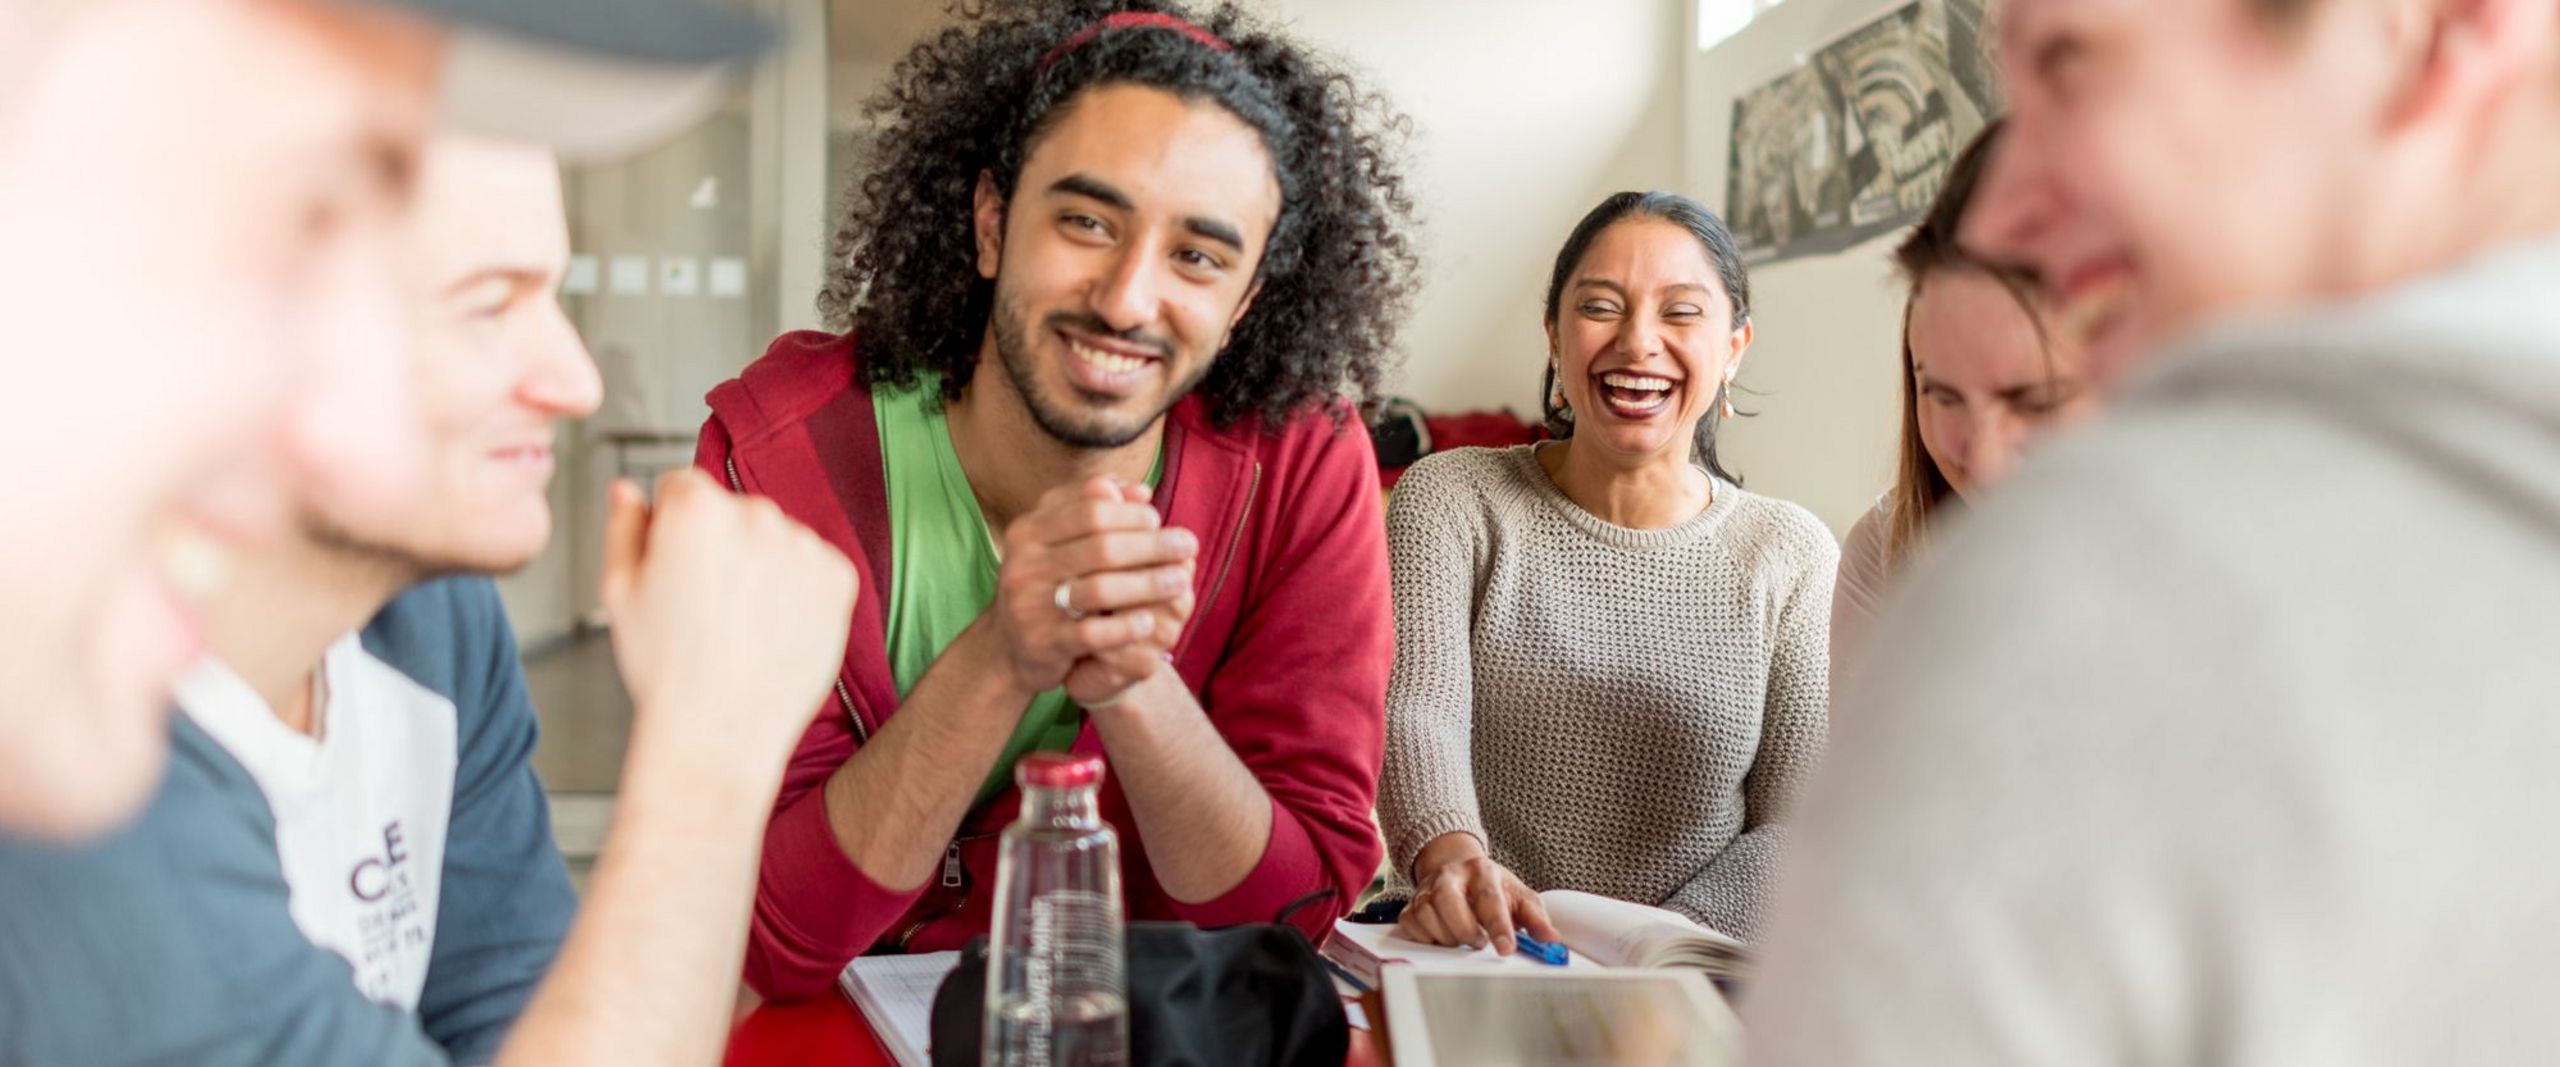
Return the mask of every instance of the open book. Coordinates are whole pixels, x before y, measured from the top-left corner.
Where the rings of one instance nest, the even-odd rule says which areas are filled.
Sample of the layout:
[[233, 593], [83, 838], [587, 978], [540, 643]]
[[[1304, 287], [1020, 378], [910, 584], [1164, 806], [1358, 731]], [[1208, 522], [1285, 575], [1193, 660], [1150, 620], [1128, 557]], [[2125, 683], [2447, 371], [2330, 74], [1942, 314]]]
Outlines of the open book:
[[1540, 894], [1550, 919], [1568, 947], [1602, 965], [1612, 967], [1689, 967], [1705, 971], [1710, 978], [1737, 978], [1748, 963], [1748, 950], [1740, 941], [1666, 909], [1569, 890], [1553, 890]]
[[[1740, 977], [1748, 962], [1747, 950], [1739, 941], [1665, 909], [1569, 890], [1552, 890], [1539, 894], [1549, 917], [1573, 957], [1570, 965], [1621, 968], [1683, 967], [1701, 970], [1708, 978], [1728, 980]], [[1354, 982], [1375, 989], [1384, 963], [1396, 962], [1425, 967], [1511, 966], [1546, 967], [1517, 954], [1505, 959], [1490, 949], [1444, 948], [1397, 937], [1393, 925], [1367, 925], [1338, 920], [1321, 953]]]

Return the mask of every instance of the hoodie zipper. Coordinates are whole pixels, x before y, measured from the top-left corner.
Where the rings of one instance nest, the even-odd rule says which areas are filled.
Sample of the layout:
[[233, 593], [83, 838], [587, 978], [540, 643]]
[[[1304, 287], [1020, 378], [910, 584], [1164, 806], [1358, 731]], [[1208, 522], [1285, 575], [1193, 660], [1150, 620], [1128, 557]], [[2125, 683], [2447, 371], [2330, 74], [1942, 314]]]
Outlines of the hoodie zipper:
[[898, 932], [890, 943], [897, 952], [907, 951], [913, 939], [927, 927], [966, 908], [968, 900], [968, 876], [961, 857], [963, 845], [995, 836], [998, 832], [962, 835], [954, 838], [947, 848], [938, 880], [938, 889], [953, 902], [947, 907], [937, 908], [919, 916]]
[[866, 745], [869, 739], [869, 730], [858, 710], [840, 674], [835, 681], [835, 691], [848, 716], [855, 734], [857, 745]]
[[[840, 673], [834, 680], [834, 690], [849, 719], [858, 745], [868, 743], [870, 733]], [[733, 493], [744, 494], [743, 486], [737, 470], [734, 455], [724, 457], [724, 470], [729, 488]]]

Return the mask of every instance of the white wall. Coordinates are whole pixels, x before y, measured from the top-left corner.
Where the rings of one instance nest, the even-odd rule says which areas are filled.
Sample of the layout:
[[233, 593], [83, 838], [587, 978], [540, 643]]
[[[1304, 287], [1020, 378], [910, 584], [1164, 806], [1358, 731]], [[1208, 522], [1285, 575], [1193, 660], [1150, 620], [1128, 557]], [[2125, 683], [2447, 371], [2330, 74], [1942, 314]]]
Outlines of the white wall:
[[[1843, 534], [1889, 482], [1900, 417], [1898, 336], [1903, 292], [1892, 276], [1888, 255], [1899, 234], [1890, 234], [1840, 254], [1767, 264], [1751, 273], [1759, 341], [1746, 361], [1741, 383], [1761, 394], [1741, 396], [1737, 405], [1762, 414], [1735, 422], [1726, 434], [1726, 458], [1752, 489], [1802, 503]], [[1787, 70], [1820, 44], [1893, 6], [1882, 0], [1787, 0], [1708, 53], [1688, 52], [1686, 102], [1689, 129], [1684, 184], [1712, 206], [1723, 203], [1732, 101], [1737, 94]]]
[[[757, 312], [750, 328], [763, 337], [818, 326], [813, 297], [824, 282], [826, 249], [834, 206], [829, 183], [832, 86], [830, 9], [824, 0], [758, 0], [758, 9], [787, 27], [785, 54], [759, 67], [752, 84], [750, 180], [756, 193], [750, 206], [751, 261], [758, 283], [750, 290]], [[762, 352], [758, 346], [740, 355], [738, 368]]]
[[1255, 6], [1358, 68], [1415, 121], [1413, 191], [1426, 222], [1426, 284], [1403, 336], [1406, 364], [1397, 389], [1437, 411], [1509, 406], [1534, 421], [1544, 345], [1539, 306], [1553, 254], [1579, 216], [1611, 191], [1676, 187], [1683, 176], [1680, 86], [1689, 25], [1687, 0], [1260, 0]]

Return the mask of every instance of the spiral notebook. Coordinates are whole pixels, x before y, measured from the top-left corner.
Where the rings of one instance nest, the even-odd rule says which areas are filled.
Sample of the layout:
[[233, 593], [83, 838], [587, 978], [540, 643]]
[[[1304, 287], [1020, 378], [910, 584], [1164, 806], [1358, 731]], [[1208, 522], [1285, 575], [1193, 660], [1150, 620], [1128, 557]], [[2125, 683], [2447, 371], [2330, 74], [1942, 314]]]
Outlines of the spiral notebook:
[[949, 951], [925, 954], [877, 956], [856, 959], [839, 975], [839, 988], [861, 1011], [880, 1043], [902, 1067], [930, 1067], [930, 1023], [933, 1001], [942, 983], [959, 962], [960, 952]]

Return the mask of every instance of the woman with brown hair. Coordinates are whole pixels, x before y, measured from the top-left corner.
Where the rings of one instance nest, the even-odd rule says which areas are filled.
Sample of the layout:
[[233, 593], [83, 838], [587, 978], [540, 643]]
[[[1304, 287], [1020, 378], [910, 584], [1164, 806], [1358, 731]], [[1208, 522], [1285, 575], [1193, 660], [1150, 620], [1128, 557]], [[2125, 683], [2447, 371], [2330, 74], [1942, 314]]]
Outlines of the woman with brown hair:
[[1540, 893], [1561, 888], [1662, 907], [1741, 939], [1753, 936], [1782, 848], [1787, 805], [1827, 737], [1826, 623], [1838, 550], [1827, 529], [1803, 507], [1745, 490], [1722, 465], [1715, 445], [1732, 382], [1755, 335], [1748, 276], [1730, 229], [1707, 208], [1679, 194], [1626, 192], [1610, 196], [1586, 215], [1556, 255], [1544, 304], [1546, 417], [1556, 442], [1443, 451], [1419, 461], [1399, 483], [1387, 519], [1397, 636], [1378, 812], [1395, 870], [1390, 891], [1410, 896], [1398, 933], [1419, 942], [1511, 950], [1516, 931], [1552, 939]]
[[1927, 215], [1895, 251], [1896, 265], [1910, 287], [1902, 336], [1903, 392], [1901, 445], [1895, 484], [1853, 528], [1844, 545], [1833, 605], [1830, 648], [1835, 668], [1850, 654], [1892, 579], [1918, 551], [1949, 502], [1971, 499], [2005, 477], [2026, 445], [2048, 429], [2085, 413], [2095, 402], [2084, 382], [2079, 350], [2050, 319], [2051, 310], [2023, 272], [1976, 257], [1957, 245], [1957, 232], [2003, 124], [1995, 120], [1959, 154]]

